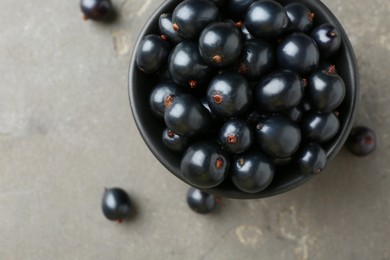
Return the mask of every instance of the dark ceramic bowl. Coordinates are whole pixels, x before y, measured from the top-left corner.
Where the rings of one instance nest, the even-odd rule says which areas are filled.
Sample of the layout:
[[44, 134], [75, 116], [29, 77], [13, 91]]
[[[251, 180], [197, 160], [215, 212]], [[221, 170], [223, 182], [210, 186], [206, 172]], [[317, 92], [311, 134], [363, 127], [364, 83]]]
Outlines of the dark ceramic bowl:
[[[342, 43], [339, 51], [337, 55], [333, 60], [339, 73], [344, 80], [346, 87], [346, 95], [344, 100], [338, 109], [340, 122], [340, 129], [337, 135], [329, 142], [323, 145], [328, 157], [328, 162], [334, 157], [344, 144], [352, 126], [354, 117], [356, 113], [359, 94], [359, 79], [358, 70], [353, 50], [347, 35], [338, 20], [326, 6], [321, 2], [317, 0], [294, 0], [294, 2], [299, 2], [304, 4], [310, 8], [316, 15], [315, 20], [317, 24], [328, 22], [337, 27], [341, 33]], [[162, 142], [161, 137], [164, 125], [161, 121], [155, 119], [149, 108], [149, 96], [153, 87], [157, 84], [156, 78], [146, 75], [138, 69], [135, 63], [135, 51], [134, 52], [130, 62], [129, 79], [129, 93], [132, 112], [137, 126], [146, 144], [155, 156], [170, 172], [183, 181], [186, 182], [180, 171], [180, 164], [181, 156], [171, 152], [166, 148]], [[285, 168], [282, 167], [277, 169], [274, 179], [270, 186], [260, 192], [252, 194], [245, 193], [237, 189], [228, 178], [219, 186], [204, 190], [210, 193], [225, 197], [241, 199], [249, 199], [266, 197], [283, 193], [299, 186], [311, 179], [313, 177], [303, 175], [290, 166]], [[140, 34], [134, 50], [137, 49], [142, 38], [147, 35], [153, 33], [158, 33], [158, 18], [161, 13], [171, 13], [176, 5], [182, 0], [167, 0], [158, 8], [146, 23]], [[292, 1], [278, 0], [282, 4]]]

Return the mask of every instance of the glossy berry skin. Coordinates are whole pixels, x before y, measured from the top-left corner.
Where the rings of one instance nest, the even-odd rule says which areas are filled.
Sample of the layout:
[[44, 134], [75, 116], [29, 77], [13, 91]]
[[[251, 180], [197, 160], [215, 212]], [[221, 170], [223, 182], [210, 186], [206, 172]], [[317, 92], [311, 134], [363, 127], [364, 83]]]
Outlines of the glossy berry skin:
[[274, 65], [275, 61], [275, 56], [273, 47], [267, 42], [263, 40], [259, 39], [249, 39], [251, 40], [246, 40], [242, 50], [242, 54], [239, 65], [238, 72], [246, 77], [251, 80], [258, 80], [262, 76], [267, 73], [271, 71]]
[[264, 110], [271, 112], [280, 112], [288, 110], [293, 107], [299, 104], [302, 98], [303, 94], [303, 85], [301, 80], [299, 76], [296, 72], [285, 70], [281, 71], [277, 71], [267, 75], [257, 84], [255, 93], [256, 97], [257, 105], [259, 109]]
[[227, 22], [217, 22], [209, 25], [204, 29], [200, 35], [199, 40], [199, 48], [200, 54], [206, 64], [216, 67], [220, 68], [228, 66], [235, 62], [238, 57], [240, 56], [242, 48], [242, 37], [239, 30], [231, 23]]
[[175, 46], [170, 55], [168, 63], [170, 73], [173, 81], [179, 85], [189, 88], [195, 88], [204, 81], [208, 78], [212, 71], [210, 67], [206, 64], [204, 62], [200, 56], [197, 43], [190, 41], [184, 41]]
[[292, 31], [298, 32], [309, 33], [313, 26], [314, 13], [311, 12], [310, 9], [303, 4], [296, 2], [288, 4], [284, 7], [284, 8], [286, 12], [289, 19], [289, 30]]
[[212, 2], [207, 0], [186, 0], [177, 5], [172, 14], [173, 29], [177, 31], [183, 37], [187, 39], [196, 39], [204, 28], [209, 24], [218, 20], [219, 18], [219, 10], [216, 5]]
[[219, 185], [225, 178], [229, 169], [229, 161], [227, 155], [218, 144], [210, 142], [202, 141], [191, 145], [185, 152], [181, 160], [180, 169], [185, 179], [193, 186], [200, 188], [210, 188]]
[[339, 129], [340, 125], [339, 119], [337, 117], [334, 113], [329, 113], [321, 114], [312, 112], [305, 115], [302, 119], [301, 124], [300, 122], [302, 132], [304, 137], [309, 140], [319, 143], [323, 143], [328, 141], [332, 139], [337, 133]]
[[323, 58], [327, 58], [335, 54], [339, 48], [341, 44], [341, 37], [339, 32], [337, 28], [329, 23], [325, 23], [313, 29], [311, 33], [311, 36], [316, 43], [320, 51]]
[[210, 115], [206, 108], [194, 97], [188, 94], [183, 94], [179, 96], [176, 96], [167, 108], [164, 114], [164, 119], [167, 126], [170, 129], [175, 133], [179, 135], [186, 136], [192, 136], [196, 135], [201, 134], [207, 131], [211, 124]]
[[106, 188], [103, 195], [102, 204], [102, 210], [104, 215], [107, 219], [120, 222], [124, 219], [129, 218], [133, 213], [133, 207], [130, 199], [127, 193], [123, 189], [119, 188]]
[[167, 128], [163, 130], [162, 137], [162, 141], [167, 148], [175, 152], [183, 152], [188, 146], [189, 142], [189, 138], [175, 134], [173, 131]]
[[186, 198], [188, 206], [195, 212], [201, 214], [206, 214], [210, 213], [215, 210], [217, 202], [216, 196], [212, 194], [207, 193], [198, 189], [191, 187], [190, 187], [187, 193], [187, 198]]
[[342, 102], [345, 96], [346, 88], [343, 79], [339, 75], [335, 73], [331, 73], [325, 70], [317, 70], [308, 77], [308, 85], [306, 89], [306, 96], [311, 105], [312, 109], [317, 111], [321, 113], [328, 113], [332, 111], [338, 107]]
[[375, 150], [376, 146], [376, 136], [373, 130], [367, 127], [359, 126], [358, 127], [354, 127], [351, 131], [346, 142], [346, 148], [353, 154], [360, 157], [369, 155], [370, 154]]
[[252, 92], [248, 82], [244, 77], [236, 73], [223, 72], [215, 76], [210, 83], [207, 92], [207, 99], [210, 107], [213, 112], [218, 116], [222, 118], [226, 118], [240, 115], [246, 112], [250, 107], [252, 103]]
[[225, 151], [232, 153], [238, 154], [244, 152], [249, 149], [253, 141], [253, 134], [252, 130], [249, 126], [244, 120], [238, 118], [234, 118], [226, 121], [222, 126], [219, 132], [218, 139], [219, 142], [222, 146]]
[[182, 92], [179, 87], [175, 84], [171, 82], [161, 82], [154, 87], [150, 95], [149, 102], [150, 107], [153, 114], [157, 117], [163, 119], [166, 107], [169, 103], [169, 99], [171, 99], [178, 95]]
[[320, 145], [316, 143], [311, 143], [304, 145], [298, 154], [296, 158], [296, 163], [300, 172], [305, 175], [313, 175], [318, 174], [324, 170], [327, 164], [327, 160], [326, 153]]
[[161, 35], [162, 38], [166, 37], [169, 42], [174, 45], [175, 45], [183, 41], [183, 39], [178, 32], [173, 29], [172, 16], [172, 15], [168, 13], [164, 13], [160, 15], [159, 20], [159, 31]]
[[306, 75], [314, 71], [317, 67], [319, 62], [320, 54], [315, 42], [310, 37], [303, 33], [293, 33], [283, 39], [278, 47], [276, 56], [280, 67], [286, 69], [295, 71], [301, 75]]
[[245, 25], [249, 32], [254, 36], [258, 38], [262, 38], [266, 39], [271, 38], [275, 38], [283, 34], [287, 28], [288, 24], [288, 17], [284, 9], [280, 4], [275, 1], [271, 0], [264, 0], [260, 1], [256, 1], [249, 7], [245, 17]]
[[275, 169], [274, 165], [272, 161], [269, 157], [264, 154], [257, 152], [250, 152], [235, 156], [231, 166], [231, 173], [233, 182], [238, 189], [245, 192], [250, 193], [254, 193], [259, 192], [267, 188], [272, 181], [274, 176]]
[[249, 7], [255, 0], [226, 0], [226, 7], [229, 17], [230, 17], [236, 20], [241, 20], [244, 18], [247, 11]]
[[164, 67], [167, 61], [171, 48], [170, 44], [166, 41], [162, 39], [159, 35], [150, 34], [144, 37], [140, 43], [137, 50], [136, 57], [136, 63], [139, 69], [145, 73], [150, 74], [154, 73], [158, 71]]
[[298, 149], [301, 141], [301, 132], [298, 126], [294, 123], [282, 116], [272, 116], [260, 122], [256, 127], [257, 141], [261, 149], [267, 154], [272, 157], [283, 158], [292, 156]]
[[105, 19], [108, 15], [110, 13], [113, 11], [113, 7], [111, 1], [109, 0], [81, 0], [80, 3], [80, 7], [85, 19], [100, 20], [101, 20]]

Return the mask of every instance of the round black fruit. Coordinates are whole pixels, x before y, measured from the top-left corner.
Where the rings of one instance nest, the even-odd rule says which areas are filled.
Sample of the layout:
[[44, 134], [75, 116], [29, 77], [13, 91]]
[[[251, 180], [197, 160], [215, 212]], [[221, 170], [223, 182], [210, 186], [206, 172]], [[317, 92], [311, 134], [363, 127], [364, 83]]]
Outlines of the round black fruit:
[[308, 102], [310, 102], [312, 109], [322, 113], [327, 113], [332, 111], [338, 107], [342, 102], [345, 96], [346, 88], [343, 79], [337, 74], [333, 72], [333, 70], [317, 70], [308, 77], [308, 85], [306, 89], [306, 95]]
[[212, 2], [207, 0], [186, 0], [177, 5], [172, 14], [173, 29], [179, 33], [183, 37], [187, 39], [196, 39], [204, 28], [209, 24], [218, 20], [219, 18], [219, 10], [216, 5]]
[[282, 158], [289, 157], [293, 155], [298, 149], [301, 141], [301, 132], [298, 126], [294, 123], [287, 119], [283, 116], [272, 116], [262, 121], [256, 126], [257, 138], [258, 143], [261, 149], [267, 154], [273, 157]]
[[175, 152], [182, 152], [187, 148], [189, 143], [189, 139], [187, 137], [178, 135], [176, 134], [171, 130], [167, 128], [163, 131], [162, 136], [162, 140], [165, 146], [169, 149]]
[[246, 112], [250, 107], [252, 103], [252, 92], [248, 82], [244, 77], [237, 73], [232, 73], [224, 72], [215, 76], [210, 83], [207, 92], [207, 99], [210, 107], [213, 112], [220, 117], [225, 118], [236, 116], [240, 115]]
[[181, 93], [181, 91], [177, 85], [171, 82], [162, 82], [158, 84], [157, 84], [152, 91], [149, 99], [149, 103], [152, 113], [159, 118], [163, 119], [166, 107], [169, 106], [170, 103], [173, 99], [174, 98]]
[[353, 154], [357, 156], [366, 156], [370, 154], [375, 150], [376, 146], [376, 136], [373, 130], [367, 127], [359, 126], [358, 127], [354, 127], [351, 131], [346, 142], [346, 146], [349, 151]]
[[81, 0], [80, 3], [80, 7], [85, 19], [100, 20], [105, 19], [112, 11], [113, 13], [113, 8], [112, 4], [110, 0]]
[[168, 128], [178, 135], [187, 136], [192, 136], [206, 132], [210, 126], [211, 123], [210, 114], [207, 110], [196, 98], [191, 95], [187, 94], [183, 94], [173, 98], [173, 100], [167, 106], [166, 110], [164, 114], [164, 119], [166, 124]]
[[183, 41], [183, 39], [178, 32], [173, 29], [172, 16], [172, 15], [168, 13], [164, 13], [160, 15], [159, 20], [159, 29], [162, 39], [166, 38], [170, 43], [175, 45]]
[[191, 187], [190, 187], [187, 193], [187, 203], [190, 208], [195, 212], [201, 214], [206, 214], [210, 213], [215, 210], [217, 202], [217, 199], [215, 195], [207, 193], [198, 189]]
[[219, 143], [221, 144], [225, 151], [237, 154], [241, 153], [249, 149], [253, 141], [253, 134], [252, 130], [249, 126], [244, 120], [238, 118], [234, 118], [226, 121], [221, 128], [218, 137]]
[[200, 84], [206, 81], [212, 71], [208, 65], [204, 63], [199, 53], [198, 44], [194, 42], [190, 41], [184, 41], [175, 46], [175, 47], [172, 51], [168, 61], [169, 71], [173, 81], [179, 85], [185, 87], [196, 88]]
[[274, 171], [275, 171], [273, 163], [269, 157], [261, 153], [257, 152], [249, 152], [241, 155], [237, 155], [232, 162], [231, 168], [232, 180], [236, 187], [242, 191], [250, 193], [255, 193], [264, 190], [272, 182], [274, 175]]
[[341, 44], [341, 37], [339, 32], [337, 28], [329, 23], [325, 23], [313, 29], [312, 33], [311, 31], [311, 36], [316, 43], [320, 51], [323, 58], [327, 58], [335, 54], [339, 48]]
[[139, 45], [136, 55], [136, 63], [139, 69], [145, 73], [150, 74], [154, 73], [158, 71], [164, 67], [167, 61], [169, 54], [171, 50], [170, 44], [164, 40], [158, 35], [151, 34], [142, 39]]
[[250, 39], [245, 41], [242, 51], [242, 55], [239, 62], [238, 68], [238, 72], [243, 75], [252, 80], [257, 80], [266, 73], [270, 72], [274, 66], [275, 60], [274, 50], [272, 46], [267, 42], [263, 40], [259, 39]]
[[204, 62], [215, 67], [219, 68], [228, 66], [232, 64], [240, 56], [242, 47], [242, 37], [239, 30], [232, 23], [226, 22], [217, 22], [209, 25], [204, 29], [200, 35], [199, 40], [199, 50]]
[[250, 5], [246, 14], [245, 19], [245, 25], [249, 32], [254, 36], [258, 38], [274, 38], [282, 35], [282, 34], [286, 29], [288, 25], [288, 17], [284, 9], [280, 4], [275, 1], [271, 0], [263, 0], [261, 1], [257, 1]]
[[107, 219], [116, 221], [120, 222], [124, 219], [129, 218], [133, 213], [133, 207], [130, 199], [127, 193], [123, 189], [119, 188], [106, 188], [103, 195], [102, 204], [102, 209], [103, 213]]
[[218, 144], [210, 142], [203, 141], [191, 145], [185, 152], [182, 158], [180, 168], [184, 178], [192, 185], [199, 188], [210, 188], [219, 185], [225, 178], [229, 169], [229, 164], [228, 157]]
[[277, 71], [267, 75], [257, 84], [256, 89], [256, 105], [259, 110], [265, 110], [271, 112], [279, 112], [288, 110], [295, 106], [299, 104], [303, 96], [303, 85], [302, 81], [297, 73], [292, 71], [285, 70], [281, 71]]
[[332, 139], [337, 133], [339, 129], [340, 125], [339, 119], [337, 117], [334, 113], [328, 113], [322, 114], [311, 112], [304, 116], [301, 122], [301, 129], [303, 134], [306, 139], [319, 143], [323, 143], [328, 141]]
[[295, 71], [301, 75], [306, 75], [314, 71], [317, 67], [319, 63], [319, 57], [320, 59], [319, 51], [314, 40], [305, 34], [300, 32], [296, 33], [293, 33], [283, 39], [277, 49], [277, 58], [279, 65], [281, 68]]
[[289, 26], [288, 26], [290, 31], [309, 33], [313, 26], [314, 14], [308, 7], [301, 3], [295, 2], [288, 4], [284, 7], [286, 12], [289, 19]]
[[319, 174], [321, 172], [325, 169], [327, 163], [327, 159], [326, 154], [322, 147], [319, 144], [315, 143], [308, 143], [310, 144], [306, 144], [298, 154], [296, 160], [297, 165], [299, 170], [302, 174], [309, 175]]

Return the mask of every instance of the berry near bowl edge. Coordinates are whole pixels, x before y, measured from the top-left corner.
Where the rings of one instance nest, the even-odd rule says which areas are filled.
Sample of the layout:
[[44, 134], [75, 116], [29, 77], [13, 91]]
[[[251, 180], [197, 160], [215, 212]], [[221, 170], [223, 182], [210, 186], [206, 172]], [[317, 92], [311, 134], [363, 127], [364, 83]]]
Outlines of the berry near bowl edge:
[[[340, 23], [331, 11], [321, 1], [303, 0], [295, 0], [294, 2], [302, 3], [310, 8], [316, 15], [316, 20], [318, 24], [327, 22], [332, 24], [338, 28], [341, 34], [342, 40], [339, 52], [334, 61], [339, 73], [344, 80], [346, 87], [346, 94], [344, 100], [338, 109], [340, 122], [340, 130], [332, 141], [326, 143], [323, 147], [329, 161], [334, 158], [345, 142], [352, 127], [358, 106], [359, 92], [359, 74], [356, 59], [350, 42], [345, 32]], [[137, 127], [143, 139], [150, 150], [154, 155], [170, 172], [183, 181], [188, 183], [185, 179], [180, 171], [180, 166], [181, 156], [167, 150], [161, 139], [161, 134], [164, 129], [164, 125], [154, 118], [148, 106], [149, 96], [153, 86], [157, 84], [156, 79], [142, 73], [137, 67], [135, 63], [135, 51], [134, 51], [130, 62], [129, 77], [129, 94], [131, 110]], [[297, 169], [285, 168], [278, 168], [279, 174], [275, 174], [274, 180], [265, 190], [252, 194], [243, 192], [239, 190], [230, 182], [225, 182], [221, 185], [213, 188], [203, 190], [207, 192], [224, 197], [240, 199], [251, 199], [267, 197], [277, 195], [288, 191], [297, 187], [310, 180], [314, 176], [306, 176], [299, 173]], [[158, 32], [158, 22], [160, 14], [172, 12], [175, 6], [181, 2], [180, 0], [168, 0], [160, 5], [147, 21], [140, 33], [134, 49], [136, 51], [143, 37], [149, 34]], [[284, 0], [278, 0], [283, 5], [288, 2]]]

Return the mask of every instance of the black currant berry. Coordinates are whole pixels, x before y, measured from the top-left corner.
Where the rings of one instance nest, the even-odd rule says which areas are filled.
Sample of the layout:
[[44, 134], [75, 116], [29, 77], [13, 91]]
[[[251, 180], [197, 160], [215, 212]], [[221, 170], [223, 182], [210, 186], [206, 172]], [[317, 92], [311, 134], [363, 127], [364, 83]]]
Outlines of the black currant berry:
[[171, 82], [160, 82], [162, 83], [157, 84], [152, 91], [149, 99], [149, 103], [152, 113], [159, 118], [163, 119], [166, 107], [169, 106], [170, 103], [173, 99], [175, 97], [181, 93], [181, 91], [177, 85]]
[[187, 148], [189, 143], [189, 139], [187, 137], [178, 135], [176, 134], [171, 130], [167, 128], [163, 131], [162, 136], [162, 140], [165, 146], [169, 149], [175, 152], [182, 152]]
[[287, 4], [284, 8], [286, 12], [289, 19], [289, 30], [291, 31], [309, 33], [313, 26], [314, 14], [308, 7], [303, 4], [296, 2], [293, 3]]
[[338, 107], [342, 102], [345, 96], [346, 88], [343, 79], [331, 69], [325, 70], [317, 70], [308, 77], [308, 85], [306, 89], [306, 99], [310, 102], [312, 109], [313, 109], [321, 113], [327, 113], [332, 111]]
[[225, 118], [236, 116], [245, 113], [250, 107], [252, 103], [252, 92], [250, 87], [247, 81], [244, 77], [237, 73], [232, 73], [224, 72], [215, 76], [210, 83], [207, 92], [207, 99], [210, 107], [213, 112], [220, 117]]
[[257, 105], [258, 109], [267, 111], [272, 112], [280, 112], [288, 110], [295, 106], [299, 104], [302, 98], [303, 94], [303, 85], [302, 81], [297, 73], [292, 71], [286, 70], [281, 71], [277, 71], [267, 75], [257, 84], [255, 93], [256, 97]]
[[176, 6], [174, 10], [172, 15], [173, 29], [179, 33], [183, 37], [187, 39], [196, 39], [204, 28], [209, 24], [218, 20], [219, 18], [219, 10], [216, 5], [212, 2], [207, 0], [185, 0]]
[[183, 94], [173, 98], [173, 100], [168, 104], [164, 114], [164, 119], [166, 124], [168, 128], [178, 135], [187, 136], [192, 136], [206, 132], [210, 126], [211, 123], [210, 114], [207, 110], [196, 98], [191, 95], [187, 94]]
[[164, 40], [158, 35], [151, 34], [144, 37], [138, 47], [136, 55], [136, 63], [138, 67], [142, 71], [147, 74], [151, 74], [156, 72], [161, 69], [165, 66], [171, 49], [170, 44], [165, 40]]
[[271, 159], [267, 156], [261, 153], [257, 152], [251, 152], [235, 156], [232, 162], [231, 168], [232, 180], [236, 187], [242, 191], [250, 193], [255, 193], [264, 190], [272, 182], [274, 175], [275, 168], [273, 163]]
[[190, 41], [184, 41], [175, 46], [175, 47], [171, 53], [168, 63], [170, 73], [173, 81], [179, 85], [184, 87], [195, 88], [200, 84], [207, 80], [212, 72], [211, 68], [203, 61], [199, 53], [198, 44], [194, 42]]
[[316, 43], [321, 53], [322, 57], [323, 58], [327, 58], [331, 56], [336, 53], [339, 48], [341, 44], [341, 37], [339, 32], [337, 28], [329, 23], [325, 23], [313, 29], [311, 33], [311, 36]]
[[175, 45], [183, 41], [183, 39], [179, 34], [178, 32], [173, 29], [172, 24], [173, 26], [172, 19], [172, 15], [167, 13], [164, 13], [160, 15], [159, 20], [159, 30], [162, 38], [166, 38], [171, 44]]
[[130, 217], [133, 213], [133, 207], [130, 199], [127, 193], [123, 189], [119, 188], [106, 188], [103, 195], [102, 204], [102, 209], [103, 213], [107, 219], [122, 222], [122, 220]]
[[263, 40], [259, 39], [251, 39], [245, 41], [242, 51], [242, 54], [238, 66], [238, 72], [246, 77], [251, 80], [257, 80], [266, 73], [270, 72], [274, 65], [275, 59], [274, 50], [271, 44]]
[[346, 146], [349, 151], [353, 154], [357, 156], [365, 156], [370, 154], [375, 150], [376, 146], [376, 136], [373, 130], [369, 128], [361, 126], [357, 127], [354, 127], [351, 131], [346, 142]]
[[248, 9], [245, 18], [245, 25], [249, 32], [254, 36], [258, 38], [274, 38], [279, 36], [283, 34], [286, 29], [288, 25], [288, 17], [282, 5], [275, 1], [271, 0], [263, 0], [261, 1], [255, 1]]
[[334, 113], [329, 113], [321, 114], [312, 112], [305, 115], [302, 119], [300, 124], [303, 135], [306, 139], [319, 143], [323, 143], [328, 141], [332, 139], [337, 133], [339, 129], [340, 125], [339, 119], [337, 117]]
[[293, 122], [287, 119], [283, 116], [271, 116], [266, 119], [261, 121], [256, 127], [257, 137], [258, 144], [265, 153], [273, 157], [282, 158], [291, 156], [296, 152], [299, 147], [301, 140], [301, 132], [298, 126]]
[[211, 142], [200, 142], [191, 145], [185, 152], [182, 158], [180, 168], [184, 178], [192, 185], [199, 188], [210, 188], [219, 185], [225, 178], [229, 169], [229, 164], [228, 157], [219, 145]]
[[199, 50], [204, 62], [208, 64], [219, 68], [228, 66], [232, 64], [240, 56], [242, 47], [242, 37], [239, 30], [231, 23], [227, 22], [217, 22], [209, 25], [204, 29], [200, 35], [199, 40]]
[[319, 57], [320, 59], [319, 51], [315, 42], [310, 37], [303, 33], [293, 33], [283, 39], [277, 49], [277, 54], [276, 54], [279, 65], [281, 68], [295, 71], [301, 75], [306, 75], [314, 71], [317, 67], [319, 63]]
[[221, 144], [225, 151], [237, 154], [241, 153], [249, 149], [253, 141], [253, 134], [252, 130], [249, 126], [244, 120], [238, 118], [234, 118], [226, 121], [222, 126], [219, 133], [218, 138], [219, 143]]
[[84, 15], [84, 19], [101, 20], [106, 19], [109, 14], [113, 12], [113, 6], [110, 0], [81, 0], [80, 3], [80, 8]]
[[198, 189], [191, 187], [190, 187], [187, 193], [187, 203], [190, 208], [195, 212], [201, 214], [206, 214], [210, 213], [215, 210], [217, 203], [217, 199], [215, 195], [207, 193]]
[[309, 143], [304, 146], [298, 154], [296, 158], [296, 162], [298, 166], [299, 171], [303, 174], [308, 175], [313, 175], [318, 174], [324, 170], [326, 166], [327, 162], [327, 159], [326, 154], [322, 147], [316, 143]]

